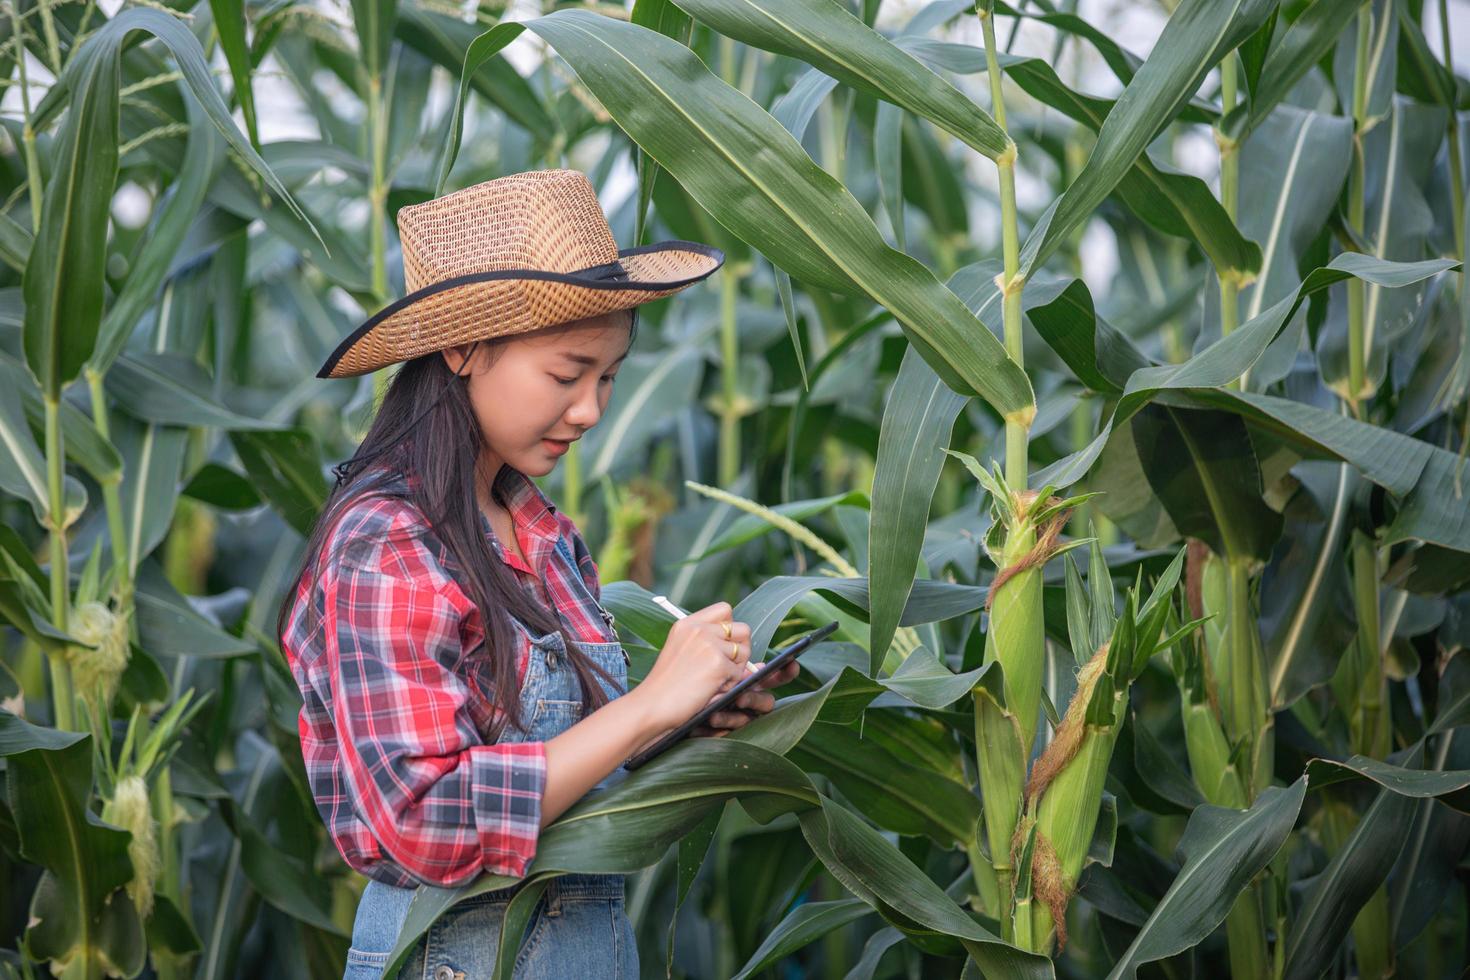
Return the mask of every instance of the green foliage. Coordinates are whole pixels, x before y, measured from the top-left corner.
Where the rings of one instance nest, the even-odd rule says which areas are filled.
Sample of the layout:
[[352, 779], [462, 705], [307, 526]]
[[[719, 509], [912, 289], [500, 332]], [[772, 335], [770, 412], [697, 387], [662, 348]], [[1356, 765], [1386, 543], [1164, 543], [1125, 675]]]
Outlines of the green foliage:
[[[681, 237], [717, 243], [731, 257], [718, 280], [651, 307], [606, 415], [543, 484], [624, 580], [602, 583], [637, 680], [670, 628], [656, 592], [689, 608], [724, 598], [752, 628], [756, 654], [830, 618], [840, 623], [772, 713], [723, 739], [694, 739], [574, 807], [543, 832], [527, 886], [506, 914], [497, 973], [507, 976], [545, 885], [561, 872], [625, 872], [645, 973], [685, 976], [1186, 976], [1457, 976], [1470, 905], [1449, 887], [1470, 846], [1470, 573], [1470, 297], [1462, 278], [1467, 209], [1461, 114], [1470, 97], [1426, 5], [1395, 0], [1181, 0], [1143, 58], [1067, 4], [940, 1], [908, 14], [873, 0], [638, 0], [633, 4], [548, 3], [534, 19], [501, 23], [505, 6], [357, 0], [334, 15], [307, 4], [215, 1], [206, 6], [15, 4], [0, 8], [0, 67], [12, 87], [0, 240], [0, 763], [7, 792], [0, 808], [0, 973], [25, 976], [341, 976], [362, 881], [330, 845], [305, 780], [297, 724], [301, 702], [273, 630], [298, 554], [343, 459], [363, 436], [384, 377], [322, 383], [312, 373], [350, 327], [397, 297], [391, 238], [397, 208], [504, 173], [569, 165], [630, 193], [608, 213], [621, 245]], [[490, 878], [420, 894], [393, 952], [397, 963], [456, 900], [508, 883]], [[290, 88], [320, 135], [272, 141], [266, 74]], [[1178, 165], [1191, 137], [1219, 150], [1219, 183]], [[1084, 240], [1116, 242], [1117, 274], [1084, 277]]]

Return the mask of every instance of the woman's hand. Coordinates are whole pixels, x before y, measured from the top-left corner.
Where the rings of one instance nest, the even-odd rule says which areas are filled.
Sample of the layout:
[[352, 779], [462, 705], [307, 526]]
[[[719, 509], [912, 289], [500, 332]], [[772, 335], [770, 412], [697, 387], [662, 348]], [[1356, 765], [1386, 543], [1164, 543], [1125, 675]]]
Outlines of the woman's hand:
[[[747, 623], [732, 621], [733, 608], [727, 602], [718, 602], [694, 612], [674, 623], [656, 661], [644, 679], [628, 696], [637, 698], [657, 725], [666, 730], [682, 724], [703, 708], [722, 691], [746, 675], [750, 651], [751, 629]], [[726, 638], [727, 623], [731, 635]]]
[[793, 660], [782, 667], [763, 678], [752, 688], [742, 693], [731, 708], [711, 714], [708, 725], [696, 727], [694, 735], [719, 737], [744, 726], [757, 717], [770, 711], [776, 700], [769, 690], [788, 683], [796, 678], [800, 670], [800, 662]]

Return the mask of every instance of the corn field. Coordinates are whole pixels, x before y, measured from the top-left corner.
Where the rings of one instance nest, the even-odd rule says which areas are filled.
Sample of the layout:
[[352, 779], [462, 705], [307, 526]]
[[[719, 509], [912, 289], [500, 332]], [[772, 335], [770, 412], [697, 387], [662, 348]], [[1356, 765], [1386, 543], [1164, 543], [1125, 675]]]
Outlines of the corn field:
[[[396, 210], [500, 174], [567, 165], [627, 191], [608, 212], [622, 247], [670, 237], [717, 244], [729, 258], [716, 278], [651, 307], [606, 415], [544, 483], [592, 544], [635, 682], [650, 668], [672, 622], [653, 594], [691, 608], [723, 599], [752, 627], [754, 656], [819, 623], [840, 621], [771, 714], [723, 739], [692, 739], [546, 827], [509, 930], [560, 872], [623, 873], [647, 978], [1460, 977], [1470, 959], [1470, 380], [1470, 294], [1462, 269], [1470, 217], [1470, 80], [1454, 73], [1454, 30], [1470, 9], [1444, 0], [1161, 0], [1125, 5], [1157, 26], [1139, 54], [1074, 0], [640, 0], [624, 3], [232, 0], [0, 0], [0, 190], [0, 766], [0, 976], [340, 977], [362, 885], [329, 842], [307, 787], [298, 734], [300, 699], [274, 633], [275, 614], [337, 462], [361, 440], [387, 376], [323, 382], [312, 373], [353, 325], [401, 295]], [[423, 888], [399, 938], [394, 965], [454, 901], [509, 882], [490, 875], [460, 889]], [[262, 140], [287, 95], [311, 136]]]

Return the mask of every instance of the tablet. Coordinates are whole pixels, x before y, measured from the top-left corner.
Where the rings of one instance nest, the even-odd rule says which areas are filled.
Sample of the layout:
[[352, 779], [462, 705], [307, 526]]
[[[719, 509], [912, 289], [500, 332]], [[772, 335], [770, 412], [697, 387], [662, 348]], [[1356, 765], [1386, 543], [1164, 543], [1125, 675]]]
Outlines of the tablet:
[[691, 718], [627, 761], [623, 767], [630, 770], [639, 767], [691, 734], [694, 729], [706, 723], [711, 715], [727, 708], [745, 691], [757, 683], [767, 674], [780, 669], [838, 628], [839, 622], [832, 621], [790, 643], [762, 665], [758, 671], [750, 673]]

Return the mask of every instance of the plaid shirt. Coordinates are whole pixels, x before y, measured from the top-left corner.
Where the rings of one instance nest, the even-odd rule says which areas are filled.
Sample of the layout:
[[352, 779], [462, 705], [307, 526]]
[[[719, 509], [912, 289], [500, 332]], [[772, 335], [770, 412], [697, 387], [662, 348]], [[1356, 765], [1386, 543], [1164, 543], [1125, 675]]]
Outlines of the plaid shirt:
[[[479, 610], [446, 570], [450, 555], [417, 509], [405, 499], [373, 493], [350, 502], [324, 544], [324, 553], [342, 556], [323, 570], [312, 596], [303, 576], [281, 641], [304, 701], [298, 725], [309, 784], [329, 832], [348, 865], [370, 877], [396, 886], [464, 884], [483, 871], [522, 877], [536, 852], [545, 777], [544, 741], [484, 743], [496, 713], [479, 677], [462, 669], [462, 659], [484, 639]], [[610, 615], [583, 601], [570, 576], [581, 575], [593, 597], [601, 597], [597, 568], [576, 526], [523, 474], [506, 465], [495, 480], [529, 564], [503, 548], [482, 516], [482, 527], [494, 555], [514, 568], [527, 592], [555, 608], [573, 637], [594, 641], [616, 640]], [[521, 636], [516, 665], [524, 679], [531, 645]], [[315, 628], [308, 631], [304, 616], [309, 601], [320, 611]], [[577, 562], [568, 563], [555, 544], [564, 535]]]

